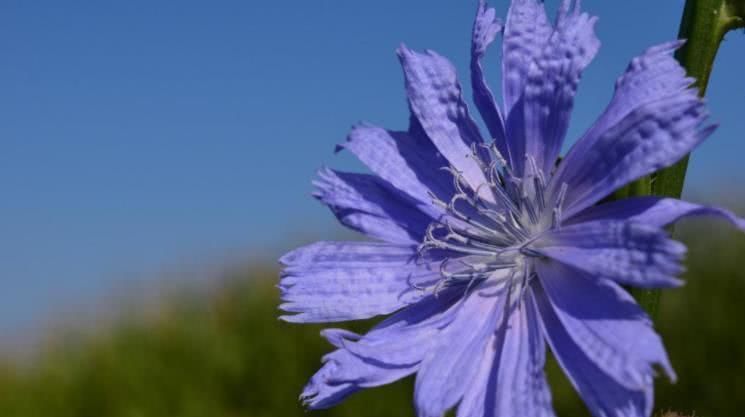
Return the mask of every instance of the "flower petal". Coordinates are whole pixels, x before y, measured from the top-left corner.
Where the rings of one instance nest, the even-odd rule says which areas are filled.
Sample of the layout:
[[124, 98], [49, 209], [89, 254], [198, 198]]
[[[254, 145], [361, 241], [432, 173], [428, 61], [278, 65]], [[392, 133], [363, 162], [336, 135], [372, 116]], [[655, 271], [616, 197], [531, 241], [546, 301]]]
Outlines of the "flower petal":
[[507, 116], [523, 94], [528, 72], [533, 60], [539, 55], [552, 32], [553, 29], [547, 17], [544, 6], [542, 1], [532, 0], [513, 0], [508, 11], [504, 29], [502, 70], [503, 76], [503, 91], [505, 112]]
[[700, 216], [712, 216], [722, 218], [741, 230], [745, 232], [745, 219], [739, 217], [727, 210], [715, 207], [705, 206], [675, 199], [649, 196], [628, 198], [590, 207], [569, 220], [569, 224], [598, 220], [626, 220], [659, 227], [663, 227], [676, 222], [685, 217]]
[[533, 285], [536, 303], [541, 316], [545, 335], [560, 365], [592, 413], [599, 417], [647, 417], [651, 414], [653, 403], [653, 364], [661, 365], [673, 376], [663, 347], [650, 322], [627, 293], [611, 282], [592, 279], [575, 275], [568, 269], [560, 270], [550, 263], [545, 263], [537, 268], [540, 279]]
[[566, 217], [570, 217], [597, 202], [618, 188], [634, 180], [677, 162], [714, 131], [714, 126], [701, 127], [708, 115], [695, 89], [687, 87], [691, 82], [670, 55], [678, 44], [667, 44], [650, 50], [643, 56], [634, 60], [625, 74], [618, 81], [614, 97], [603, 115], [574, 146], [561, 164], [551, 183], [556, 191], [564, 182], [569, 185], [564, 212]]
[[302, 397], [312, 409], [326, 408], [337, 404], [353, 393], [363, 388], [388, 384], [416, 372], [422, 359], [434, 346], [437, 340], [437, 336], [452, 319], [456, 310], [455, 302], [458, 294], [448, 293], [443, 296], [431, 296], [395, 314], [372, 329], [368, 334], [361, 336], [344, 330], [332, 329], [324, 330], [322, 334], [338, 349], [324, 357], [324, 365], [311, 379], [305, 388]]
[[542, 1], [530, 0], [513, 0], [510, 6], [504, 28], [502, 71], [504, 109], [506, 117], [505, 126], [507, 139], [506, 143], [507, 151], [504, 155], [512, 168], [517, 174], [522, 174], [524, 167], [526, 148], [524, 126], [524, 93], [529, 71], [535, 60], [541, 53], [553, 30], [552, 26], [548, 20]]
[[345, 144], [341, 145], [336, 149], [348, 149], [381, 178], [415, 199], [421, 211], [434, 215], [442, 210], [432, 206], [430, 193], [447, 202], [455, 194], [451, 174], [439, 169], [449, 165], [419, 126], [418, 121], [412, 118], [411, 126], [408, 132], [393, 132], [370, 125], [356, 125], [349, 135]]
[[283, 320], [291, 322], [329, 322], [362, 319], [393, 312], [420, 299], [423, 294], [412, 286], [439, 278], [439, 270], [436, 264], [419, 264], [415, 262], [416, 248], [408, 246], [361, 242], [319, 242], [298, 249], [284, 256], [281, 261], [285, 266], [279, 286], [283, 303], [280, 308], [286, 312], [299, 314], [281, 316]]
[[598, 51], [600, 43], [594, 32], [594, 25], [597, 19], [579, 11], [579, 2], [569, 11], [571, 1], [564, 0], [559, 14], [556, 28], [547, 41], [546, 45], [530, 67], [526, 78], [523, 102], [524, 110], [524, 121], [508, 124], [508, 136], [512, 138], [522, 137], [526, 144], [526, 153], [534, 158], [538, 167], [547, 175], [552, 173], [569, 125], [575, 95], [582, 71], [588, 66]]
[[329, 376], [333, 375], [335, 371], [342, 367], [350, 367], [356, 369], [360, 372], [367, 370], [366, 365], [363, 361], [347, 352], [342, 350], [337, 350], [324, 357], [324, 364], [318, 372], [313, 375], [301, 394], [300, 399], [311, 409], [323, 409], [335, 406], [341, 402], [350, 395], [361, 389], [353, 383], [348, 383], [331, 385], [326, 382]]
[[505, 135], [504, 120], [493, 94], [485, 80], [481, 60], [485, 54], [487, 49], [503, 28], [501, 21], [496, 16], [496, 9], [487, 6], [485, 0], [479, 0], [478, 10], [473, 29], [471, 56], [471, 77], [474, 101], [487, 127], [491, 136], [500, 152], [505, 156], [509, 155]]
[[457, 417], [482, 417], [487, 415], [504, 416], [515, 416], [519, 415], [539, 417], [551, 417], [555, 415], [551, 403], [551, 393], [544, 373], [545, 357], [545, 341], [541, 332], [540, 320], [532, 300], [532, 294], [527, 292], [525, 301], [517, 308], [513, 310], [508, 321], [504, 321], [497, 332], [493, 335], [484, 355], [478, 362], [482, 364], [476, 376], [467, 389], [458, 409]]
[[666, 233], [657, 227], [632, 222], [616, 221], [595, 221], [566, 226], [551, 232], [536, 242], [535, 250], [543, 255], [598, 277], [612, 280], [625, 284], [648, 288], [679, 286], [681, 282], [675, 277], [684, 271], [681, 264], [686, 251], [685, 245], [668, 238]]
[[541, 285], [557, 316], [573, 339], [585, 352], [588, 357], [602, 367], [605, 372], [616, 379], [618, 383], [632, 389], [644, 389], [654, 374], [653, 364], [661, 366], [671, 379], [675, 379], [675, 374], [670, 364], [660, 338], [653, 330], [651, 321], [628, 293], [612, 281], [599, 279], [552, 261], [539, 261], [536, 266]]
[[357, 341], [344, 343], [343, 347], [356, 355], [364, 358], [369, 361], [388, 366], [411, 366], [419, 363], [423, 357], [425, 351], [432, 350], [437, 342], [439, 333], [451, 323], [459, 309], [458, 301], [463, 293], [462, 289], [447, 289], [435, 294], [429, 294], [420, 301], [404, 309], [388, 318], [379, 324]]
[[623, 185], [675, 163], [686, 155], [713, 132], [714, 126], [700, 128], [706, 116], [703, 103], [690, 91], [679, 96], [664, 98], [656, 102], [641, 106], [603, 134], [593, 146], [578, 159], [567, 160], [561, 165], [567, 167], [555, 179], [554, 184], [567, 183], [569, 186], [566, 200], [565, 216], [569, 217], [595, 203]]
[[[417, 119], [432, 142], [453, 167], [461, 172], [471, 188], [475, 190], [486, 181], [484, 173], [472, 156], [474, 146], [485, 157], [485, 151], [478, 146], [484, 143], [476, 123], [471, 119], [458, 82], [454, 66], [445, 58], [432, 51], [417, 53], [402, 45], [397, 52], [404, 71], [407, 94], [411, 111]], [[484, 193], [485, 198], [493, 198], [488, 193]]]
[[633, 58], [625, 72], [616, 82], [615, 92], [613, 98], [604, 112], [584, 136], [588, 140], [581, 140], [574, 146], [580, 150], [584, 150], [600, 137], [602, 133], [616, 124], [639, 106], [673, 94], [678, 94], [686, 90], [696, 80], [686, 76], [686, 72], [673, 56], [674, 51], [682, 45], [684, 41], [674, 41], [655, 46], [648, 49], [640, 56]]
[[420, 242], [433, 217], [421, 211], [422, 205], [373, 175], [353, 173], [345, 173], [322, 168], [318, 174], [318, 178], [314, 183], [316, 190], [314, 196], [330, 207], [341, 223], [350, 228], [371, 237], [393, 243], [406, 243], [415, 244]]
[[475, 378], [482, 364], [473, 359], [481, 356], [497, 326], [497, 321], [503, 312], [505, 301], [503, 296], [485, 296], [475, 290], [463, 302], [454, 320], [440, 335], [437, 346], [430, 350], [422, 362], [416, 379], [415, 390], [415, 402], [418, 417], [440, 417], [461, 399], [469, 382]]
[[496, 392], [495, 382], [496, 378], [493, 376], [498, 366], [495, 362], [497, 359], [497, 352], [498, 342], [496, 334], [493, 334], [487, 344], [482, 356], [474, 359], [480, 363], [476, 374], [468, 384], [464, 391], [463, 397], [457, 408], [457, 417], [483, 417], [489, 415], [486, 411], [493, 409], [494, 403], [494, 392]]

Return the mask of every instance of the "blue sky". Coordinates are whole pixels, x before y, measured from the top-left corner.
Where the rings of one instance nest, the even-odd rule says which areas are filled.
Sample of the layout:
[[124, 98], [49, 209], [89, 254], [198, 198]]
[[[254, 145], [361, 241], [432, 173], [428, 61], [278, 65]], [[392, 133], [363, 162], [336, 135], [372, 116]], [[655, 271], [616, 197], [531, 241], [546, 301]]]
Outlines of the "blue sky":
[[[50, 314], [122, 288], [135, 287], [170, 270], [271, 255], [300, 240], [340, 233], [331, 216], [309, 196], [312, 174], [323, 163], [350, 170], [358, 165], [348, 156], [331, 153], [353, 123], [362, 120], [401, 129], [408, 121], [401, 76], [394, 50], [402, 40], [415, 49], [431, 48], [452, 59], [461, 74], [465, 74], [475, 0], [281, 1], [185, 1], [71, 2], [6, 0], [0, 7], [0, 277], [5, 285], [0, 295], [0, 329], [13, 332]], [[617, 2], [585, 0], [585, 8], [601, 17], [597, 28], [603, 47], [581, 84], [569, 139], [576, 138], [608, 102], [614, 81], [630, 59], [648, 46], [675, 38], [683, 1], [632, 0]], [[724, 184], [743, 192], [742, 156], [745, 151], [745, 71], [744, 36], [731, 33], [712, 76], [708, 102], [721, 128], [694, 156], [688, 191], [710, 192]], [[487, 73], [497, 88], [499, 55], [496, 48], [487, 60]], [[507, 0], [491, 2], [504, 12]], [[558, 1], [547, 2], [552, 10]]]

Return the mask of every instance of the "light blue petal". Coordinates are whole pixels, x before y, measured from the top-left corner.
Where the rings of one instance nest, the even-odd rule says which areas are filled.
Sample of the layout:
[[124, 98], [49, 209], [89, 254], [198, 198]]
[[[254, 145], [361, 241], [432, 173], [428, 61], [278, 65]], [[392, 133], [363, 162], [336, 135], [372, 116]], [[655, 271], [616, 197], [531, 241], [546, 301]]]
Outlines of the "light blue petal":
[[495, 383], [497, 378], [494, 375], [499, 366], [494, 362], [497, 358], [497, 351], [499, 344], [502, 340], [498, 341], [496, 333], [492, 335], [487, 343], [482, 356], [473, 359], [480, 363], [476, 374], [465, 389], [463, 396], [457, 408], [457, 417], [483, 417], [495, 414], [490, 411], [494, 409], [494, 394], [496, 391]]
[[515, 172], [522, 173], [525, 165], [526, 144], [524, 128], [524, 91], [529, 71], [535, 60], [541, 53], [552, 32], [553, 28], [548, 19], [542, 1], [530, 0], [515, 0], [511, 2], [505, 24], [504, 31], [502, 66], [502, 89], [506, 119], [505, 123], [507, 151], [504, 155]]
[[476, 290], [465, 299], [454, 320], [440, 336], [436, 347], [428, 352], [422, 362], [416, 379], [415, 390], [415, 403], [418, 417], [441, 417], [461, 399], [467, 386], [475, 378], [483, 364], [473, 359], [481, 357], [497, 327], [498, 319], [503, 311], [505, 303], [503, 296], [483, 296]]
[[504, 321], [497, 332], [493, 335], [482, 358], [477, 360], [481, 364], [478, 373], [466, 391], [457, 411], [457, 417], [515, 416], [551, 417], [555, 416], [551, 403], [551, 393], [544, 373], [545, 357], [545, 341], [541, 331], [540, 318], [536, 313], [531, 293], [527, 293], [526, 298], [519, 307], [513, 310], [508, 321]]
[[323, 330], [322, 334], [338, 349], [324, 357], [324, 365], [311, 379], [305, 388], [301, 398], [312, 408], [327, 408], [344, 400], [347, 396], [364, 388], [384, 385], [405, 377], [417, 371], [423, 357], [431, 351], [439, 340], [439, 335], [453, 319], [454, 315], [458, 309], [455, 302], [459, 297], [460, 293], [446, 292], [437, 296], [430, 296], [420, 302], [397, 313], [373, 328], [367, 335], [360, 336], [348, 331], [336, 329]]
[[624, 76], [619, 79], [613, 100], [603, 115], [573, 147], [562, 162], [551, 184], [554, 193], [565, 183], [569, 186], [565, 202], [564, 216], [568, 218], [599, 201], [623, 185], [675, 163], [687, 154], [713, 132], [714, 126], [703, 126], [708, 115], [704, 105], [694, 88], [687, 88], [691, 81], [670, 55], [679, 44], [667, 44], [650, 50], [643, 56], [634, 60]]
[[689, 88], [695, 80], [686, 76], [686, 71], [672, 55], [684, 42], [674, 41], [648, 48], [643, 54], [632, 59], [625, 72], [616, 82], [614, 95], [610, 103], [595, 123], [590, 127], [581, 140], [576, 143], [573, 152], [580, 154], [585, 151], [606, 131], [643, 104], [654, 102], [658, 99], [683, 92]]
[[524, 120], [519, 124], [511, 123], [507, 134], [514, 140], [521, 135], [526, 144], [526, 153], [534, 158], [538, 166], [545, 175], [549, 175], [553, 170], [569, 126], [575, 96], [582, 72], [590, 63], [600, 47], [600, 43], [595, 34], [594, 27], [597, 18], [581, 12], [578, 6], [569, 11], [570, 1], [565, 0], [559, 15], [556, 28], [547, 41], [545, 47], [529, 68], [525, 84], [523, 103]]
[[406, 244], [416, 244], [421, 242], [427, 227], [432, 221], [434, 212], [426, 213], [420, 209], [430, 207], [419, 203], [373, 175], [341, 172], [321, 168], [314, 183], [315, 189], [314, 196], [329, 207], [343, 225], [373, 238], [393, 243]]
[[536, 251], [545, 256], [595, 276], [635, 286], [650, 288], [678, 286], [681, 282], [675, 277], [683, 272], [682, 262], [686, 249], [684, 245], [668, 238], [666, 233], [660, 228], [632, 222], [616, 221], [594, 221], [566, 226], [548, 233], [534, 244]]
[[358, 340], [344, 342], [341, 346], [356, 355], [383, 366], [410, 366], [418, 364], [426, 353], [434, 348], [439, 341], [439, 335], [454, 319], [459, 309], [457, 302], [462, 295], [462, 289], [448, 289], [440, 292], [435, 295], [430, 295], [418, 302], [393, 315], [379, 324]]
[[495, 9], [488, 7], [484, 0], [480, 0], [472, 34], [471, 61], [470, 65], [473, 94], [473, 99], [491, 136], [499, 150], [505, 157], [509, 157], [509, 151], [507, 147], [503, 117], [492, 92], [486, 81], [481, 61], [489, 47], [503, 28], [501, 21], [497, 18]]
[[416, 119], [412, 119], [411, 126], [408, 132], [394, 132], [370, 125], [362, 124], [354, 127], [347, 138], [347, 142], [338, 147], [347, 149], [355, 155], [377, 175], [398, 189], [415, 199], [420, 210], [433, 216], [441, 214], [441, 208], [432, 206], [430, 192], [443, 201], [449, 201], [455, 192], [451, 175], [440, 169], [449, 165], [448, 161], [443, 157], [421, 129]]
[[[594, 417], [650, 417], [653, 405], [653, 379], [651, 373], [644, 375], [650, 365], [643, 360], [652, 350], [648, 344], [653, 339], [648, 321], [634, 311], [622, 301], [609, 295], [618, 292], [586, 287], [587, 283], [600, 285], [595, 281], [578, 278], [570, 281], [578, 286], [575, 291], [578, 295], [574, 298], [563, 298], [563, 294], [554, 294], [552, 288], [551, 299], [540, 283], [544, 284], [557, 275], [553, 274], [549, 277], [544, 275], [533, 285], [536, 305], [541, 316], [544, 333], [558, 362]], [[629, 381], [619, 381], [619, 377], [627, 374], [634, 376], [636, 372], [644, 382], [636, 388], [629, 388]], [[566, 282], [558, 282], [555, 286], [563, 286]]]
[[597, 220], [626, 220], [659, 227], [663, 227], [687, 217], [702, 216], [708, 216], [720, 218], [727, 221], [739, 229], [745, 232], [745, 219], [739, 217], [727, 210], [715, 207], [701, 205], [670, 198], [649, 196], [623, 199], [591, 207], [569, 220], [569, 223], [578, 223]]
[[[505, 23], [504, 33], [502, 66], [504, 106], [505, 112], [508, 116], [524, 92], [524, 87], [529, 69], [534, 60], [541, 52], [553, 30], [545, 11], [543, 1], [533, 0], [512, 0]], [[523, 157], [524, 152], [515, 156]]]
[[319, 242], [296, 250], [284, 256], [280, 261], [285, 265], [279, 285], [283, 302], [279, 307], [286, 312], [298, 314], [281, 316], [283, 320], [291, 322], [329, 322], [362, 319], [393, 312], [420, 299], [425, 294], [412, 286], [440, 278], [437, 264], [420, 264], [415, 261], [416, 253], [415, 248], [378, 243], [356, 242]]
[[485, 152], [478, 146], [484, 143], [477, 126], [469, 114], [467, 106], [463, 99], [461, 88], [458, 82], [454, 66], [445, 58], [432, 51], [417, 53], [402, 45], [397, 51], [404, 72], [407, 95], [411, 112], [417, 119], [432, 142], [453, 167], [462, 173], [466, 181], [474, 190], [487, 181], [484, 173], [472, 156], [474, 146], [485, 157]]
[[660, 338], [652, 328], [652, 322], [629, 294], [619, 286], [611, 281], [592, 277], [552, 261], [539, 261], [536, 267], [540, 282], [558, 318], [574, 341], [585, 353], [588, 357], [619, 383], [627, 388], [641, 390], [646, 389], [655, 373], [653, 366], [658, 365], [664, 369], [672, 381], [676, 378]]

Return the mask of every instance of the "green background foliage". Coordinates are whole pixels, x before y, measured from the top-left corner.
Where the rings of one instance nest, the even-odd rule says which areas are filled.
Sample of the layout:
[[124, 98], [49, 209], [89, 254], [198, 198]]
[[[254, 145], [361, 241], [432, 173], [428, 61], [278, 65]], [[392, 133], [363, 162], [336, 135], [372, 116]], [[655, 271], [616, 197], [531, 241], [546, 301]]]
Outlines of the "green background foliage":
[[[321, 356], [331, 348], [319, 337], [320, 326], [286, 324], [277, 320], [276, 269], [252, 267], [224, 278], [210, 291], [184, 291], [168, 298], [157, 308], [144, 314], [129, 307], [108, 325], [97, 329], [72, 329], [46, 343], [40, 351], [19, 364], [8, 359], [0, 367], [0, 416], [25, 417], [244, 417], [323, 416], [349, 417], [413, 416], [411, 380], [363, 392], [332, 410], [305, 413], [297, 399], [305, 380], [318, 368]], [[745, 354], [745, 334], [740, 327], [745, 307], [745, 269], [741, 265], [745, 251], [745, 238], [717, 225], [697, 223], [680, 230], [690, 249], [686, 287], [667, 292], [662, 302], [658, 324], [680, 379], [675, 385], [658, 378], [658, 409], [673, 409], [701, 416], [738, 416], [745, 403]], [[587, 413], [553, 361], [548, 366], [559, 416], [583, 416]], [[356, 323], [349, 326], [361, 332], [372, 323]]]

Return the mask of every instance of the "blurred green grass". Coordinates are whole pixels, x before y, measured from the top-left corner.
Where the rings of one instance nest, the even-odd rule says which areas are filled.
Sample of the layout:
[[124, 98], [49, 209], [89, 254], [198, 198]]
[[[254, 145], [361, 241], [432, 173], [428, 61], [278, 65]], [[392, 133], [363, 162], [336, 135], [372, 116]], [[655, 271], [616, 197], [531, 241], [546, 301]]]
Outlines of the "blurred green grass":
[[[9, 358], [0, 362], [0, 417], [273, 417], [306, 415], [297, 399], [305, 380], [319, 367], [321, 356], [331, 348], [318, 336], [322, 326], [297, 326], [277, 321], [276, 269], [256, 267], [221, 279], [215, 291], [186, 291], [173, 295], [149, 315], [124, 310], [106, 328], [87, 331], [72, 328], [62, 337], [53, 338], [22, 365]], [[686, 287], [664, 293], [659, 326], [680, 379], [676, 385], [659, 378], [656, 404], [659, 410], [675, 410], [703, 417], [740, 415], [745, 403], [745, 334], [741, 328], [745, 310], [745, 266], [745, 238], [717, 225], [697, 223], [684, 228], [681, 235], [690, 248]], [[350, 417], [413, 416], [411, 379], [393, 385], [363, 392], [332, 410], [306, 413], [311, 416]], [[549, 365], [555, 404], [560, 416], [586, 416], [586, 411], [552, 361]], [[360, 331], [371, 323], [356, 323], [350, 326]]]

